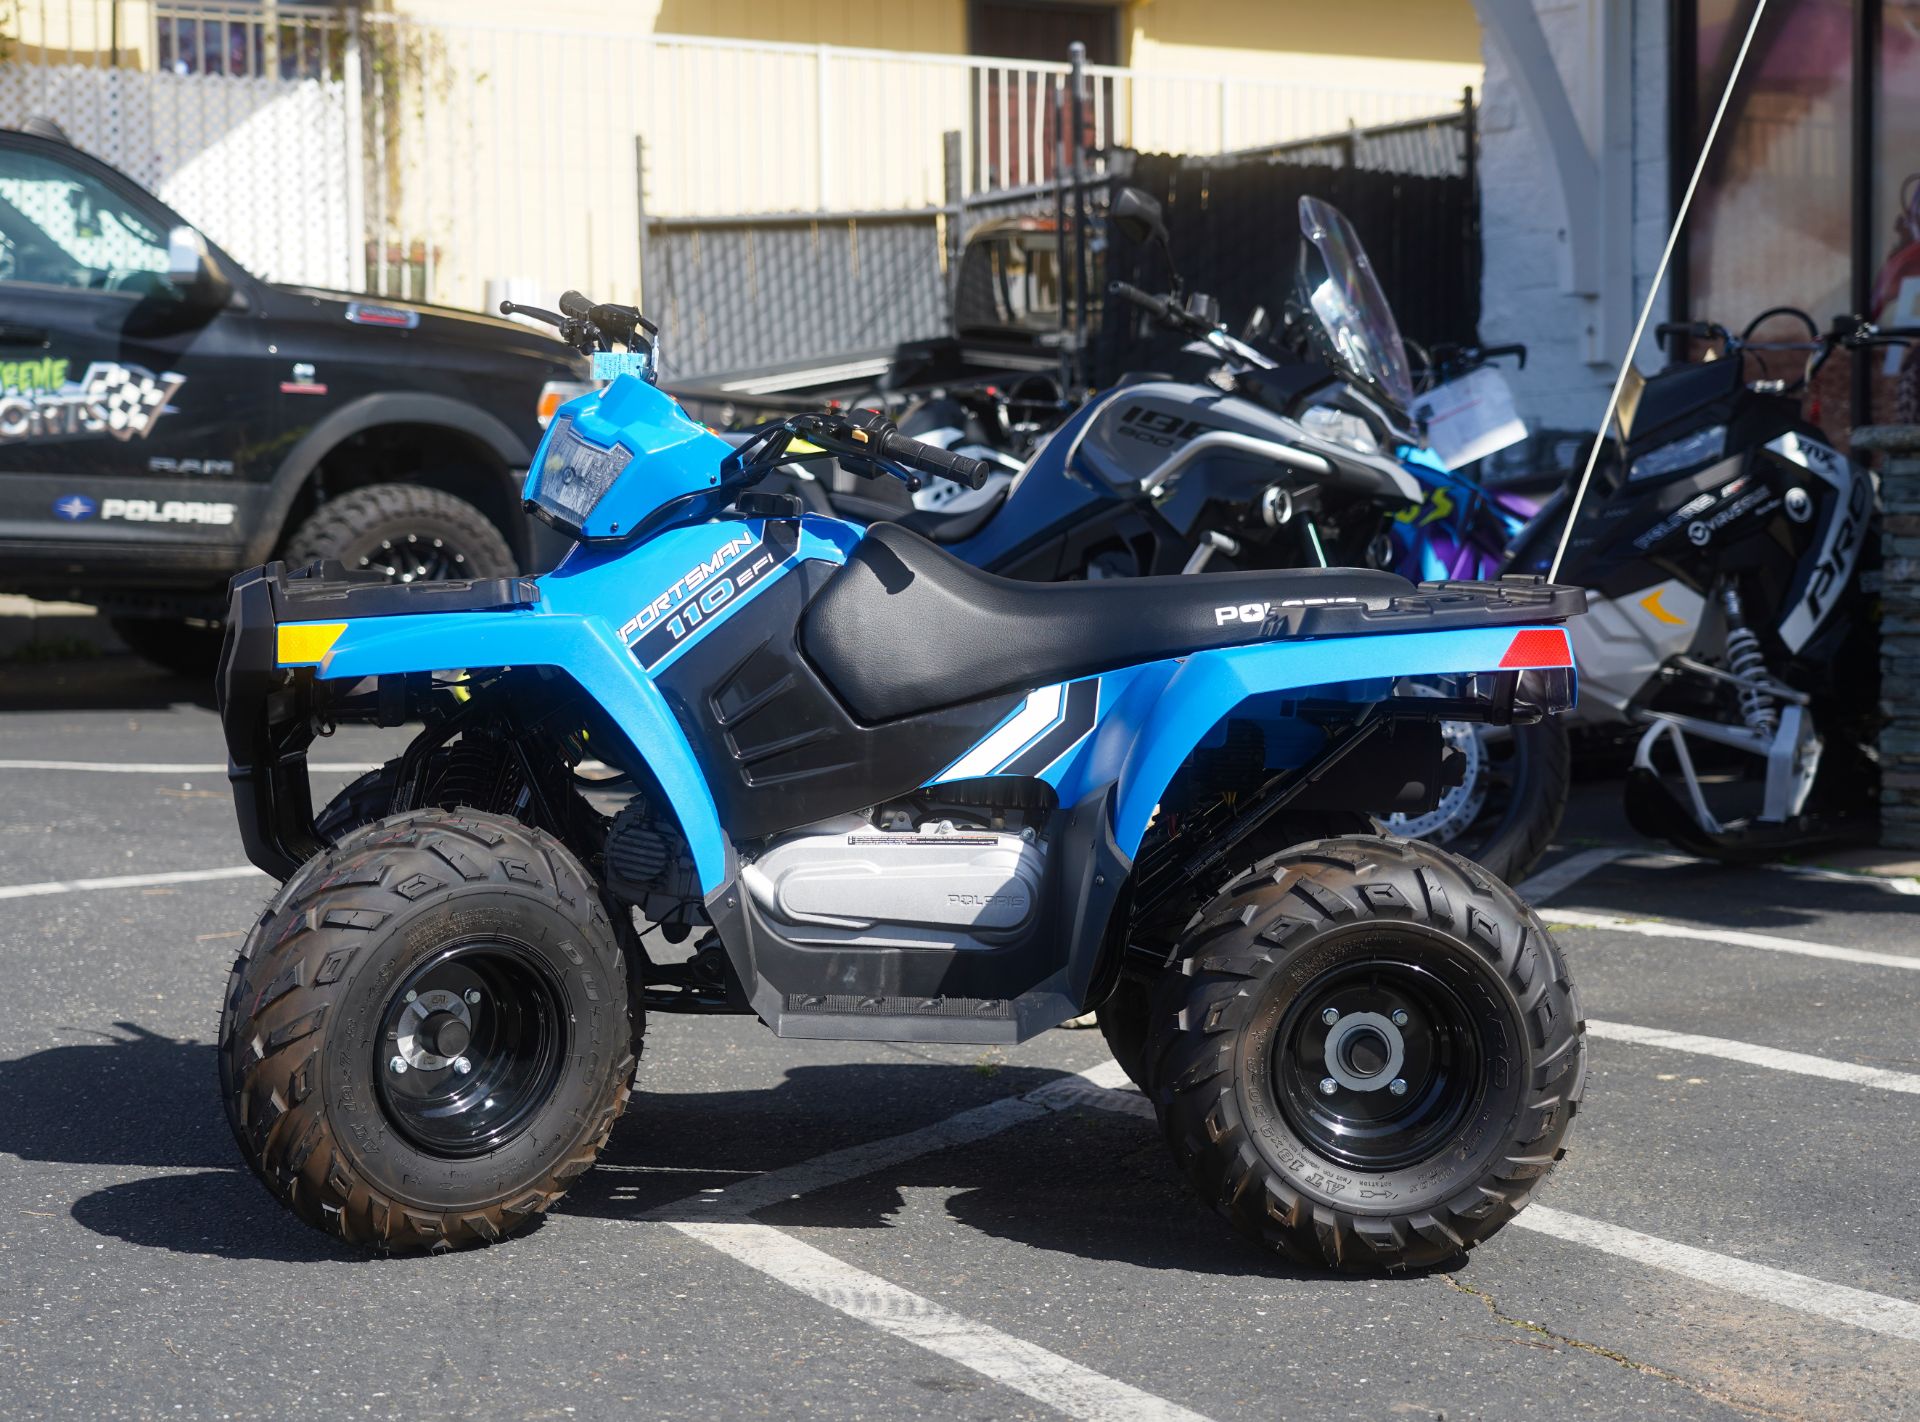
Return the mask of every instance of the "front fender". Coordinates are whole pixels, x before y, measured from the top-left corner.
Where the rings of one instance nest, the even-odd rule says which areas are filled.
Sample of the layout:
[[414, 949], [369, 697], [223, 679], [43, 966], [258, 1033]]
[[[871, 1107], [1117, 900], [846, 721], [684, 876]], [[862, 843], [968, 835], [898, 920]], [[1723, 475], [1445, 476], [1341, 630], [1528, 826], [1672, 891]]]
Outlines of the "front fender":
[[1320, 640], [1248, 644], [1198, 652], [1185, 658], [1136, 723], [1122, 716], [1112, 724], [1131, 740], [1119, 770], [1114, 829], [1116, 845], [1128, 858], [1134, 856], [1169, 781], [1205, 735], [1240, 704], [1255, 696], [1368, 681], [1571, 665], [1570, 652], [1559, 660], [1509, 660], [1521, 631], [1552, 631], [1566, 644], [1564, 628], [1502, 627], [1325, 638]]
[[[601, 619], [577, 614], [526, 610], [386, 616], [349, 621], [319, 663], [317, 676], [338, 679], [473, 667], [552, 667], [567, 674], [621, 728], [647, 762], [679, 820], [705, 893], [717, 888], [729, 878], [728, 847], [712, 796], [684, 733], [658, 689], [640, 672], [626, 648]], [[298, 627], [329, 625], [288, 623], [281, 626], [282, 637]]]

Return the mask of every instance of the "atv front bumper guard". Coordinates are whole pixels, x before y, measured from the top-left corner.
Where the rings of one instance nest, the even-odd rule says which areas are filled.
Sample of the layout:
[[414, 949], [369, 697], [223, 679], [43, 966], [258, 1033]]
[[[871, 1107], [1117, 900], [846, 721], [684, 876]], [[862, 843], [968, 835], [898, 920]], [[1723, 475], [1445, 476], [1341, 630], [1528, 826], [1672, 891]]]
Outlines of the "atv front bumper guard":
[[[314, 835], [307, 758], [319, 713], [312, 667], [283, 666], [281, 624], [438, 612], [477, 612], [531, 606], [539, 601], [539, 585], [531, 577], [395, 584], [376, 574], [352, 574], [335, 561], [292, 570], [276, 562], [242, 572], [231, 580], [225, 634], [216, 683], [217, 701], [228, 749], [229, 771], [241, 836], [250, 862], [283, 881], [323, 848]], [[391, 725], [403, 724], [406, 709], [401, 678], [382, 679], [376, 722]]]

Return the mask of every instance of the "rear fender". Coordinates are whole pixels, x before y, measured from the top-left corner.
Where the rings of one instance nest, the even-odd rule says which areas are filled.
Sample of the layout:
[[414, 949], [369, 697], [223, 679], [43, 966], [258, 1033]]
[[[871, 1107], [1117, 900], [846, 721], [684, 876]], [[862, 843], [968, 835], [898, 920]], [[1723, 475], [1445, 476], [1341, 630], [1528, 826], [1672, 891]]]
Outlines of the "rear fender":
[[1507, 627], [1385, 634], [1215, 648], [1190, 655], [1152, 692], [1121, 698], [1113, 714], [1105, 717], [1085, 752], [1093, 765], [1118, 766], [1114, 821], [1114, 840], [1121, 854], [1133, 857], [1170, 780], [1209, 731], [1251, 697], [1334, 685], [1389, 681], [1396, 678], [1572, 666], [1564, 627]]
[[[719, 887], [730, 877], [729, 849], [712, 796], [682, 729], [656, 687], [637, 667], [625, 647], [599, 618], [547, 612], [505, 611], [368, 617], [341, 623], [281, 623], [281, 665], [298, 665], [286, 653], [302, 646], [315, 654], [316, 676], [331, 680], [476, 667], [552, 667], [565, 673], [619, 726], [646, 761], [679, 820], [705, 893]], [[321, 650], [326, 634], [302, 630], [339, 627], [339, 635]]]

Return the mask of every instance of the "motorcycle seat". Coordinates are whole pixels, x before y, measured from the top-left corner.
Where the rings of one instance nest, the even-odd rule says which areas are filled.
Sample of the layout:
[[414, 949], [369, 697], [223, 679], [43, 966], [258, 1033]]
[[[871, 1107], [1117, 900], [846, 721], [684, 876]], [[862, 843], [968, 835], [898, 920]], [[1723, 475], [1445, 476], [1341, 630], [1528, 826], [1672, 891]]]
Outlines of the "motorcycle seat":
[[901, 516], [897, 521], [900, 526], [940, 544], [952, 544], [964, 541], [984, 527], [999, 510], [1006, 497], [1006, 489], [1002, 490], [976, 508], [958, 513], [915, 509]]
[[1007, 579], [976, 569], [917, 534], [894, 524], [876, 522], [803, 613], [801, 636], [806, 654], [850, 709], [869, 724], [1211, 648], [1266, 640], [1275, 634], [1267, 611], [1282, 604], [1360, 603], [1375, 609], [1416, 591], [1410, 582], [1393, 573], [1360, 569], [1293, 569], [1043, 584]]

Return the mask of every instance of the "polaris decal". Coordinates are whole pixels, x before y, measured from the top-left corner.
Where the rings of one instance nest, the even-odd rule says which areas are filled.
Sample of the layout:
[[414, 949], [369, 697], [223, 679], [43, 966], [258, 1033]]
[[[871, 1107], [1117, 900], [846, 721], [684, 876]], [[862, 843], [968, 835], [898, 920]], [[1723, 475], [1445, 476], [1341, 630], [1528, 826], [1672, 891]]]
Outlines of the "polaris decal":
[[759, 538], [745, 532], [726, 539], [708, 558], [696, 564], [624, 624], [619, 634], [644, 668], [652, 669], [719, 617], [740, 594], [760, 582], [791, 556], [798, 545], [797, 526], [787, 521], [769, 522]]
[[55, 516], [65, 521], [74, 522], [80, 521], [93, 517], [99, 508], [96, 501], [84, 495], [70, 494], [56, 500], [52, 506], [52, 511]]
[[[0, 397], [0, 444], [84, 434], [107, 434], [122, 441], [146, 437], [186, 378], [174, 372], [156, 375], [142, 367], [95, 361], [79, 382], [66, 382], [54, 389], [41, 386], [6, 390]], [[64, 374], [67, 363], [63, 361], [9, 363], [19, 380], [22, 367], [41, 366], [36, 377], [52, 378], [51, 366]]]
[[1789, 432], [1764, 446], [1834, 487], [1843, 501], [1829, 515], [1820, 554], [1803, 591], [1777, 630], [1788, 651], [1798, 653], [1812, 636], [1851, 577], [1865, 541], [1873, 505], [1873, 478], [1832, 448], [1809, 438]]
[[1216, 627], [1232, 624], [1259, 625], [1265, 631], [1268, 618], [1285, 609], [1339, 605], [1362, 605], [1365, 599], [1348, 596], [1286, 599], [1276, 603], [1269, 601], [1222, 605], [1213, 609]]
[[230, 526], [235, 522], [236, 504], [223, 502], [134, 499], [107, 499], [101, 502], [99, 516], [104, 521], [116, 520], [128, 522], [160, 524], [191, 524], [211, 526]]

